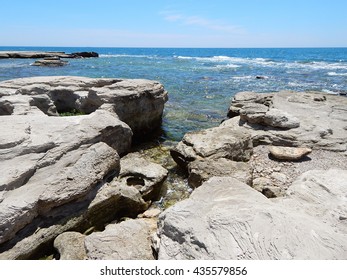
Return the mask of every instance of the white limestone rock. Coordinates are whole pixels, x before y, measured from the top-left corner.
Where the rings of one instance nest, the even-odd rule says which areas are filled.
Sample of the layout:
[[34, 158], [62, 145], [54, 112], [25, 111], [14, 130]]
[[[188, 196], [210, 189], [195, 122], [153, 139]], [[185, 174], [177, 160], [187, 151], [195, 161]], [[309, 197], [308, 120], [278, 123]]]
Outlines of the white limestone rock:
[[347, 259], [346, 222], [339, 217], [346, 217], [346, 210], [347, 170], [330, 170], [328, 171], [316, 171], [304, 174], [300, 180], [295, 182], [288, 192], [289, 197], [270, 200], [257, 191], [233, 178], [223, 177], [214, 177], [195, 190], [189, 199], [180, 202], [163, 212], [160, 216], [159, 221], [158, 234], [160, 241], [158, 252], [159, 259], [289, 259]]

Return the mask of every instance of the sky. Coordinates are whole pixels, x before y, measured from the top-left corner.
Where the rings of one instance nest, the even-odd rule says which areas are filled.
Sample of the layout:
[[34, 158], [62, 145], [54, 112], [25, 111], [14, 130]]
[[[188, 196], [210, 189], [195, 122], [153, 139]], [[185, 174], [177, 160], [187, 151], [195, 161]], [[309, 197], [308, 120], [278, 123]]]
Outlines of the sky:
[[218, 47], [222, 48], [249, 47], [347, 47], [347, 0], [205, 0], [49, 0], [2, 0], [0, 22], [0, 46], [38, 46], [103, 47]]

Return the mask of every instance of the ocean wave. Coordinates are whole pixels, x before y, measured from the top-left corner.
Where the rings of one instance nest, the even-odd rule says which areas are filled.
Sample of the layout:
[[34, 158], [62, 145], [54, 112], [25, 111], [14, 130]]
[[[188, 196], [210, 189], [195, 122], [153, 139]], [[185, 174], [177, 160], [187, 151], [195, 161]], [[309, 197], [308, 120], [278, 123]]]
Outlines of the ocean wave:
[[340, 73], [332, 72], [328, 72], [328, 75], [331, 76], [347, 76], [347, 73]]
[[347, 70], [347, 65], [346, 63], [326, 62], [316, 61], [312, 61], [310, 62], [299, 62], [287, 63], [286, 62], [285, 67], [290, 68], [304, 68], [312, 70]]
[[232, 79], [235, 80], [248, 80], [255, 79], [255, 77], [250, 75], [245, 75], [247, 76], [233, 76]]
[[183, 60], [193, 60], [202, 62], [219, 63], [228, 63], [231, 65], [236, 65], [238, 66], [243, 65], [247, 65], [265, 67], [270, 67], [294, 69], [324, 70], [347, 70], [347, 62], [335, 62], [313, 61], [295, 61], [291, 62], [287, 61], [276, 61], [266, 58], [248, 58], [225, 56], [199, 57], [176, 56], [175, 58]]
[[242, 66], [234, 64], [228, 63], [230, 64], [222, 65], [217, 65], [213, 68], [218, 69], [235, 69], [240, 67]]
[[227, 63], [231, 65], [234, 65], [241, 66], [236, 64], [247, 65], [252, 64], [264, 66], [272, 66], [276, 65], [276, 62], [272, 61], [271, 59], [263, 58], [244, 58], [240, 57], [222, 56], [202, 57], [192, 57], [180, 56], [176, 56], [175, 58], [183, 60], [193, 60], [202, 62], [217, 63]]
[[106, 58], [119, 58], [123, 57], [128, 58], [146, 58], [153, 59], [158, 57], [154, 55], [138, 55], [122, 54], [100, 54], [99, 57]]

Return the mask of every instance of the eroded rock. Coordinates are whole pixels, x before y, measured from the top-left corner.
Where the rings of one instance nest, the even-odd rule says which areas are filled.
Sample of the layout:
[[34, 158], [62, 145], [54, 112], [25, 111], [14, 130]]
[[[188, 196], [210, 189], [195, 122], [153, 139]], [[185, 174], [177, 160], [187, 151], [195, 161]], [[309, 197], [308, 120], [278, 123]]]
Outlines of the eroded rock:
[[189, 175], [188, 179], [188, 183], [191, 187], [196, 188], [209, 179], [215, 176], [224, 176], [233, 177], [249, 185], [252, 185], [252, 172], [251, 168], [247, 163], [241, 162], [232, 161], [224, 158], [220, 158], [215, 160], [211, 159], [203, 160], [198, 160], [191, 162], [188, 166], [188, 171]]
[[161, 187], [163, 183], [167, 177], [168, 171], [160, 165], [149, 161], [144, 158], [138, 153], [130, 153], [121, 159], [121, 170], [116, 184], [122, 184], [126, 186], [132, 186], [139, 190], [142, 196], [146, 200], [156, 200], [161, 192]]
[[187, 168], [188, 164], [195, 160], [224, 158], [236, 161], [248, 161], [252, 153], [252, 142], [249, 133], [239, 133], [236, 131], [227, 127], [217, 127], [195, 132], [187, 133], [179, 144], [171, 150], [171, 155], [178, 165]]
[[347, 226], [339, 217], [346, 217], [346, 202], [343, 198], [346, 194], [347, 170], [330, 170], [328, 171], [316, 171], [304, 174], [302, 178], [294, 183], [288, 192], [288, 197], [270, 200], [255, 190], [234, 178], [222, 177], [214, 177], [195, 190], [189, 199], [180, 202], [160, 214], [158, 233], [160, 240], [158, 247], [158, 255], [159, 259], [279, 259], [345, 259], [347, 255], [347, 242], [345, 237]]
[[85, 246], [87, 253], [88, 259], [107, 260], [154, 260], [152, 248], [151, 237], [155, 232], [157, 228], [156, 220], [152, 219], [136, 219], [134, 220], [127, 220], [118, 224], [109, 224], [103, 232], [96, 232], [91, 234], [85, 238]]
[[[4, 172], [0, 179], [0, 259], [23, 259], [39, 257], [46, 253], [56, 236], [66, 231], [78, 230], [82, 232], [89, 228], [103, 229], [105, 224], [125, 216], [134, 217], [148, 208], [139, 191], [131, 186], [121, 186], [112, 183], [113, 178], [120, 174], [120, 161], [119, 154], [123, 155], [129, 151], [132, 142], [133, 130], [121, 120], [128, 120], [133, 129], [147, 133], [160, 124], [163, 106], [167, 98], [167, 94], [159, 83], [145, 80], [94, 79], [78, 77], [36, 77], [0, 82], [1, 131], [0, 140], [0, 167]], [[81, 115], [59, 117], [58, 113], [74, 110], [85, 114]]]
[[86, 236], [78, 232], [66, 232], [61, 234], [54, 240], [54, 246], [57, 250], [59, 253], [59, 259], [62, 260], [83, 260], [87, 259], [87, 256], [86, 251], [84, 245], [85, 237]]

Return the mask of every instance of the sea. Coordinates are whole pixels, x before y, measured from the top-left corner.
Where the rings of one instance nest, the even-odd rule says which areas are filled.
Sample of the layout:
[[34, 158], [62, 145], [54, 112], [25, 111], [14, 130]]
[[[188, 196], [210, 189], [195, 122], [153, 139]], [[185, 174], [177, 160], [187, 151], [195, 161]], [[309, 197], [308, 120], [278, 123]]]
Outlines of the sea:
[[166, 141], [177, 142], [188, 132], [216, 126], [225, 118], [232, 99], [235, 94], [242, 91], [271, 92], [283, 90], [306, 91], [312, 90], [325, 92], [331, 94], [347, 94], [347, 48], [121, 48], [49, 47], [0, 47], [0, 51], [63, 51], [67, 53], [86, 51], [94, 51], [100, 54], [99, 58], [77, 59], [70, 59], [68, 65], [61, 67], [32, 67], [33, 59], [0, 59], [0, 81], [23, 77], [67, 75], [112, 78], [140, 78], [156, 80], [163, 84], [169, 95], [169, 100], [165, 107], [162, 128], [163, 132], [162, 139]]

